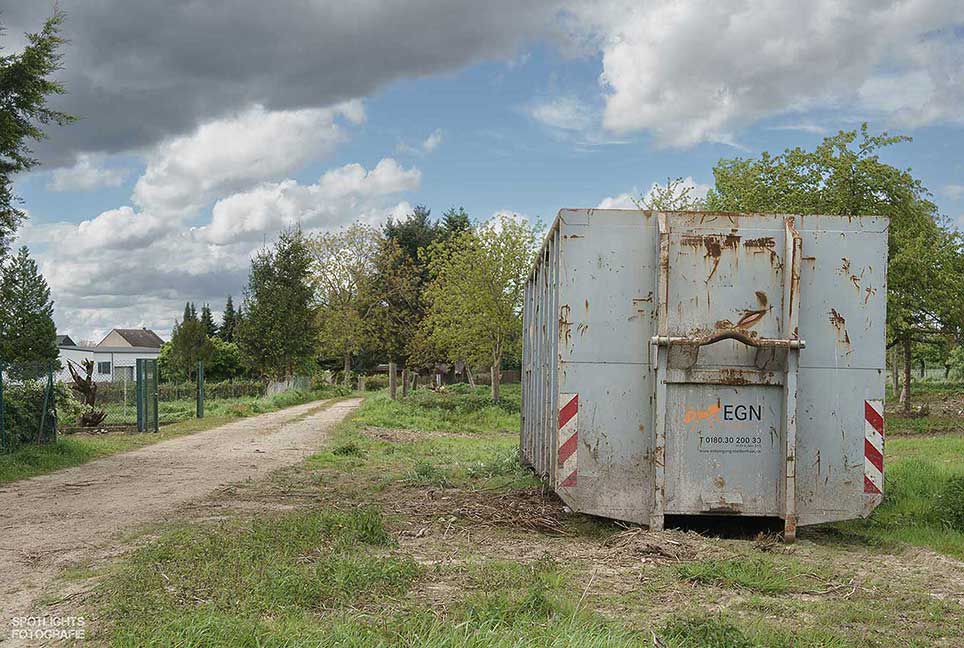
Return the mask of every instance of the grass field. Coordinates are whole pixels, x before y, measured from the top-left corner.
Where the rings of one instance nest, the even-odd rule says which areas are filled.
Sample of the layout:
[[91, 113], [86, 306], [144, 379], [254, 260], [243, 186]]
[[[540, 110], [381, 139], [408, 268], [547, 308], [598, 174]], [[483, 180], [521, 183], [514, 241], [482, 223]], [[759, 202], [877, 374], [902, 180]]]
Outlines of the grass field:
[[[291, 406], [347, 393], [339, 387], [329, 390], [310, 392], [290, 391], [259, 399], [249, 397], [245, 398], [212, 401], [205, 407], [205, 417], [201, 419], [185, 416], [179, 422], [161, 426], [159, 433], [130, 433], [122, 432], [99, 435], [79, 434], [60, 435], [56, 443], [41, 445], [24, 445], [11, 452], [0, 454], [0, 484], [35, 476], [82, 464], [97, 458], [159, 442], [167, 439], [213, 428], [237, 418], [273, 411]], [[190, 413], [194, 414], [194, 402], [190, 401]]]
[[91, 604], [99, 638], [116, 646], [626, 646], [650, 645], [735, 648], [747, 646], [958, 646], [964, 644], [964, 612], [961, 605], [961, 536], [940, 518], [944, 489], [964, 467], [960, 435], [892, 438], [887, 444], [889, 500], [870, 521], [802, 530], [799, 543], [789, 548], [770, 538], [719, 538], [675, 531], [650, 533], [567, 512], [516, 462], [519, 388], [508, 386], [504, 405], [488, 405], [483, 390], [460, 389], [444, 394], [418, 392], [401, 403], [376, 393], [341, 427], [325, 449], [300, 466], [278, 472], [268, 482], [247, 484], [217, 502], [215, 519], [200, 517], [170, 526], [124, 562], [97, 575], [99, 586]]

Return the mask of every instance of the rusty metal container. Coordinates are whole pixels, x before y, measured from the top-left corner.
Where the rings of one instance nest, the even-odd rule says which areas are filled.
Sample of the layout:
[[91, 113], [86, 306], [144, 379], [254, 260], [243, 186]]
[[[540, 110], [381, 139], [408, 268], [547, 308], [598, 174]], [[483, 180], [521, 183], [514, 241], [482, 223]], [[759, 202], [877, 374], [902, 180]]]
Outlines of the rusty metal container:
[[784, 520], [786, 539], [793, 540], [797, 526], [866, 516], [882, 501], [883, 418], [888, 220], [884, 217], [588, 210], [560, 210], [528, 279], [524, 309], [523, 384], [521, 455], [573, 510], [662, 528], [667, 516], [735, 515], [776, 517]]

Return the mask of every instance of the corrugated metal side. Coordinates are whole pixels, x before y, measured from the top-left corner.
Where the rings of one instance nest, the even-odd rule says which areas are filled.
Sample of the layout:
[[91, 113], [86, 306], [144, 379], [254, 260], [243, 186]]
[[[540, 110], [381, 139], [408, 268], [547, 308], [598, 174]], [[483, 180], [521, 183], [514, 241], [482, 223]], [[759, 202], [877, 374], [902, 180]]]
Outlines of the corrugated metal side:
[[556, 314], [558, 303], [558, 271], [560, 255], [560, 243], [558, 220], [549, 231], [531, 272], [525, 290], [525, 301], [523, 311], [523, 361], [521, 434], [520, 451], [524, 462], [543, 478], [551, 479], [555, 465], [555, 431], [558, 383], [556, 371], [558, 318]]

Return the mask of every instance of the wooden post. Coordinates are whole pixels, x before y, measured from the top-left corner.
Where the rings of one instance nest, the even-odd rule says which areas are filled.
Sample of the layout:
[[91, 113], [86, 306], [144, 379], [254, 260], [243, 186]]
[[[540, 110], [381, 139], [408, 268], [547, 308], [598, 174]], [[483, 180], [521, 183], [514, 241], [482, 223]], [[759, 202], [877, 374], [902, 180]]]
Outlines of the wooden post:
[[498, 402], [500, 398], [500, 385], [501, 375], [500, 366], [493, 364], [490, 371], [491, 381], [491, 394], [493, 402]]
[[397, 400], [397, 370], [395, 361], [391, 360], [389, 363], [389, 393], [392, 400]]
[[407, 367], [403, 367], [401, 374], [402, 382], [402, 394], [403, 398], [408, 396], [410, 386], [409, 377], [409, 371]]
[[900, 400], [902, 407], [903, 414], [911, 414], [910, 389], [910, 385], [912, 377], [912, 340], [908, 337], [903, 340], [903, 382]]

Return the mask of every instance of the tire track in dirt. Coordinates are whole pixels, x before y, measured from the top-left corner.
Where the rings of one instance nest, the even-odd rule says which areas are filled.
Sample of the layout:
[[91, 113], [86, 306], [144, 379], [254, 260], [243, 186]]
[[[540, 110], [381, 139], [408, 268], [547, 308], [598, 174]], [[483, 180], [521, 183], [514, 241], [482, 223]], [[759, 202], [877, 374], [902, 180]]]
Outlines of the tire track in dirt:
[[146, 523], [163, 520], [180, 505], [203, 497], [226, 485], [267, 475], [272, 470], [298, 462], [318, 449], [333, 427], [361, 403], [361, 398], [334, 402], [315, 402], [236, 421], [208, 430], [92, 461], [86, 464], [0, 487], [0, 639], [6, 647], [13, 617], [42, 614], [36, 603], [45, 588], [65, 566], [88, 560], [98, 560], [123, 553], [126, 547], [119, 537], [122, 532]]

